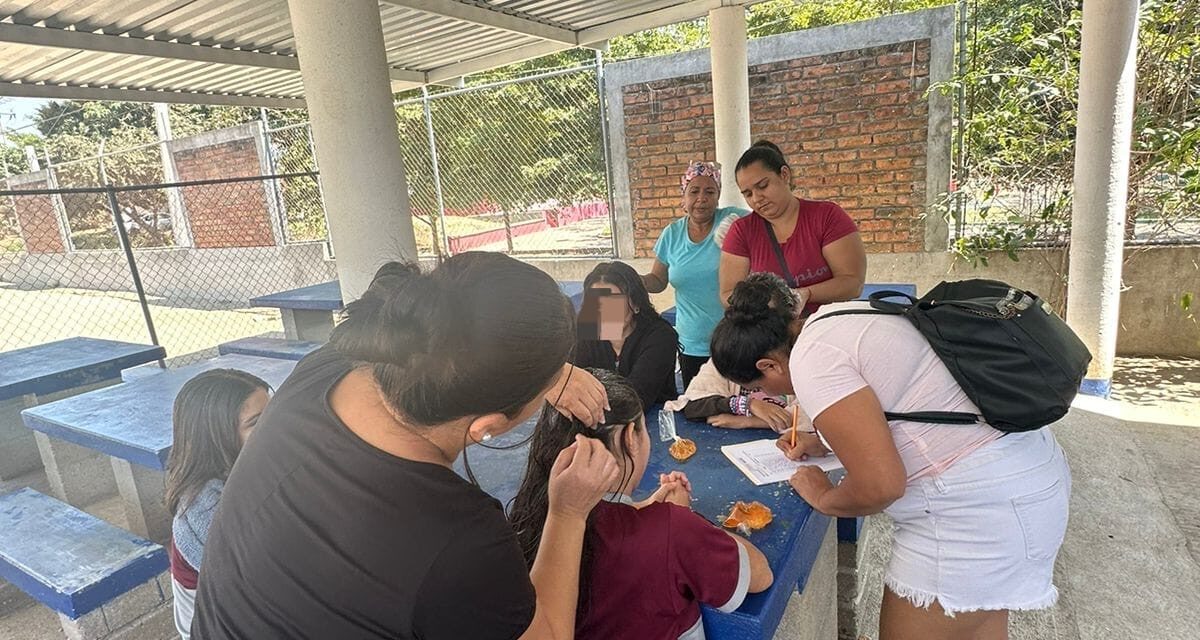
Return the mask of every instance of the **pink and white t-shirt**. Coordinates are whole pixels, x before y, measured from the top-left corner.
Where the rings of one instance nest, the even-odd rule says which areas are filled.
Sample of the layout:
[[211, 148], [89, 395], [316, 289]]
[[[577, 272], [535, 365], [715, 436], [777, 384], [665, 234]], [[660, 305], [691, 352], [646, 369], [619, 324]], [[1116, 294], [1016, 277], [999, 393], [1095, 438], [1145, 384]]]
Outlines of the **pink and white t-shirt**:
[[[816, 321], [825, 314], [842, 309], [869, 308], [867, 301], [825, 304], [806, 324], [791, 352], [789, 365], [797, 400], [805, 412], [815, 420], [829, 407], [864, 387], [870, 386], [887, 412], [946, 411], [979, 413], [979, 409], [966, 395], [925, 339], [910, 322], [901, 317], [884, 315], [848, 315]], [[890, 420], [889, 426], [910, 482], [923, 477], [939, 475], [960, 459], [1003, 434], [988, 425], [944, 425]]]

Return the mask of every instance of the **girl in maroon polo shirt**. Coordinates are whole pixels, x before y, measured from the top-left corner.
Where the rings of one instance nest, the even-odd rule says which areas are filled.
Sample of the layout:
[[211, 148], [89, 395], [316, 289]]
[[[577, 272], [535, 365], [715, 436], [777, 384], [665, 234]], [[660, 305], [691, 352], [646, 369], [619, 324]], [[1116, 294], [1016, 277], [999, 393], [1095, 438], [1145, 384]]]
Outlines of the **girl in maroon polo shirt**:
[[[779, 147], [769, 141], [763, 140], [756, 143], [741, 156], [735, 168], [738, 186], [753, 212], [733, 223], [724, 241], [719, 268], [720, 302], [726, 306], [734, 287], [752, 272], [769, 272], [782, 276], [804, 306], [805, 315], [813, 313], [822, 303], [852, 300], [861, 294], [867, 268], [865, 250], [853, 219], [834, 202], [801, 199], [792, 193], [792, 171]], [[778, 254], [772, 239], [772, 234], [778, 245]]]
[[529, 565], [535, 560], [548, 507], [547, 479], [558, 453], [579, 435], [601, 440], [622, 465], [621, 477], [590, 514], [584, 539], [576, 620], [576, 640], [704, 640], [699, 605], [703, 603], [727, 612], [738, 608], [747, 594], [766, 590], [774, 579], [765, 557], [751, 542], [716, 527], [690, 509], [690, 483], [681, 472], [660, 476], [660, 489], [644, 501], [636, 502], [630, 496], [646, 470], [651, 445], [639, 396], [619, 375], [597, 369], [590, 372], [604, 384], [611, 408], [594, 430], [553, 411], [544, 411], [534, 432], [525, 479], [514, 500], [510, 520]]

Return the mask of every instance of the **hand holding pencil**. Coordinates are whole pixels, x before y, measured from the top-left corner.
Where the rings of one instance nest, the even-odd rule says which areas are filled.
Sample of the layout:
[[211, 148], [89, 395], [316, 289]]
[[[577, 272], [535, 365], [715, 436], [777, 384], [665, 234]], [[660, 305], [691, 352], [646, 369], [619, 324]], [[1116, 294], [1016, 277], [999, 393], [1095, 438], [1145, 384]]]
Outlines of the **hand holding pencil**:
[[777, 440], [776, 444], [784, 453], [787, 458], [794, 460], [804, 460], [810, 457], [822, 457], [830, 453], [815, 432], [799, 431], [799, 406], [792, 406], [792, 427]]

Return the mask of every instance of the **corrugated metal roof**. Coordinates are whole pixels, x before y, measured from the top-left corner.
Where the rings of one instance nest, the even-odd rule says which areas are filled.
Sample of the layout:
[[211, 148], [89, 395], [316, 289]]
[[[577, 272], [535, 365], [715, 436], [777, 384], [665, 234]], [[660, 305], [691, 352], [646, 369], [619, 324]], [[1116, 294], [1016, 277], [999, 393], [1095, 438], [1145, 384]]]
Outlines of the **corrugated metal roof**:
[[[302, 107], [302, 87], [286, 0], [0, 0], [0, 95], [108, 99], [134, 99]], [[709, 9], [724, 4], [752, 4], [751, 0], [534, 0], [382, 0], [380, 6], [387, 57], [397, 89], [415, 86], [422, 80], [436, 82], [566, 48], [658, 26], [705, 15]]]

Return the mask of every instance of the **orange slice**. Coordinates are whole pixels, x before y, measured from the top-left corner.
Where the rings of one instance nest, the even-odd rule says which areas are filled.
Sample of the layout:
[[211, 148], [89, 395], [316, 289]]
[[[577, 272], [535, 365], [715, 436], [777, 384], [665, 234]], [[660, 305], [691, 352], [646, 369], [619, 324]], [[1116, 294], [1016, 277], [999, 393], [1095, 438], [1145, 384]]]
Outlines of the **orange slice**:
[[755, 530], [765, 527], [773, 520], [773, 515], [770, 509], [758, 501], [749, 503], [737, 501], [722, 524], [727, 528], [737, 529], [744, 525], [747, 528]]
[[677, 460], [682, 462], [686, 460], [696, 453], [697, 449], [697, 445], [692, 441], [688, 439], [681, 438], [676, 440], [669, 448], [669, 453]]

